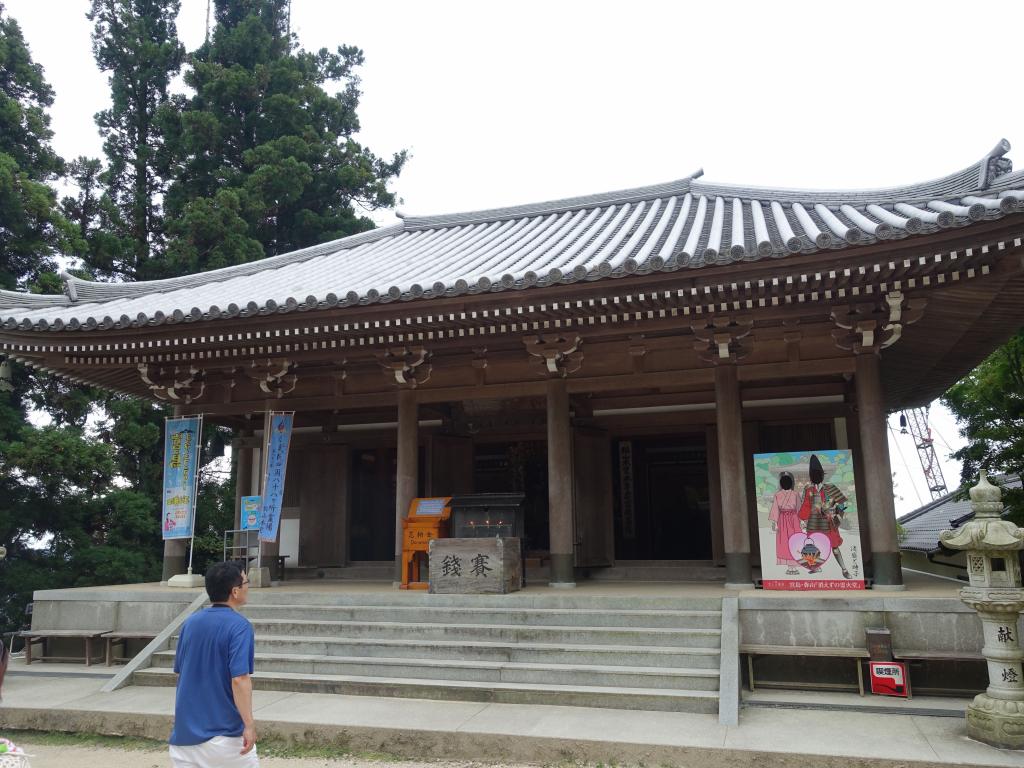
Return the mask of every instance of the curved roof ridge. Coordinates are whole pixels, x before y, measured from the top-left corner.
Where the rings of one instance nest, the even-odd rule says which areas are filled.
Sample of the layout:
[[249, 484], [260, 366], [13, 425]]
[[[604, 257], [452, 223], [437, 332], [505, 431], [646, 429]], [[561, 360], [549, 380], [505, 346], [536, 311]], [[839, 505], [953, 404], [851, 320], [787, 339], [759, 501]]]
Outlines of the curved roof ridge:
[[697, 182], [693, 183], [693, 191], [707, 196], [736, 197], [748, 200], [768, 199], [783, 202], [819, 203], [827, 206], [857, 203], [910, 203], [949, 199], [986, 191], [998, 178], [1000, 186], [1012, 167], [1009, 160], [1002, 157], [1012, 148], [1007, 139], [1001, 139], [991, 151], [975, 163], [951, 174], [931, 180], [890, 187], [854, 189], [776, 188], [752, 185]]
[[624, 203], [631, 203], [655, 198], [682, 195], [689, 191], [692, 180], [702, 175], [703, 171], [699, 170], [688, 177], [659, 184], [548, 201], [482, 210], [447, 214], [422, 216], [408, 216], [403, 219], [407, 230], [427, 229], [448, 226], [473, 224], [525, 216], [535, 216]]
[[0, 308], [66, 306], [70, 303], [67, 296], [62, 294], [38, 294], [18, 291], [0, 290]]
[[65, 272], [62, 276], [74, 303], [101, 302], [123, 298], [195, 287], [275, 269], [354, 247], [401, 233], [402, 225], [393, 225], [353, 235], [279, 255], [209, 271], [160, 280], [114, 283], [104, 283], [85, 280]]

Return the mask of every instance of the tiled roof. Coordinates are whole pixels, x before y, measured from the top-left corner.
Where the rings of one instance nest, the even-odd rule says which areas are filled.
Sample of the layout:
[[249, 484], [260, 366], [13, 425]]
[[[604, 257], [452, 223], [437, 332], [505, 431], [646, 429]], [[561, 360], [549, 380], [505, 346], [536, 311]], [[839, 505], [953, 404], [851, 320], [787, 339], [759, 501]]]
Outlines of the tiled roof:
[[[950, 493], [896, 520], [904, 530], [900, 543], [900, 549], [927, 552], [933, 552], [939, 549], [939, 535], [941, 531], [955, 529], [974, 516], [969, 499], [957, 499], [959, 490]], [[1022, 488], [1021, 479], [1016, 475], [1003, 475], [991, 478], [1001, 487]]]
[[513, 290], [806, 254], [920, 235], [1024, 211], [1024, 172], [1012, 172], [1005, 139], [976, 164], [941, 179], [898, 188], [846, 191], [790, 190], [705, 183], [696, 175], [666, 184], [530, 205], [432, 217], [405, 217], [401, 224], [247, 264], [167, 280], [132, 283], [96, 283], [65, 275], [67, 296], [39, 296], [0, 290], [0, 322], [6, 328], [45, 330], [119, 328], [462, 295]]

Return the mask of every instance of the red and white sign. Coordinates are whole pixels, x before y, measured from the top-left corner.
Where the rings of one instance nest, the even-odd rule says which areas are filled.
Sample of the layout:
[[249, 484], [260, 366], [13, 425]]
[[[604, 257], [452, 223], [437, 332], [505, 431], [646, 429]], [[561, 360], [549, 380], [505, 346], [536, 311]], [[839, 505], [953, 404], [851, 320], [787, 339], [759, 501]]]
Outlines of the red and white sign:
[[907, 678], [906, 663], [902, 662], [869, 662], [870, 686], [872, 694], [908, 698], [909, 682]]

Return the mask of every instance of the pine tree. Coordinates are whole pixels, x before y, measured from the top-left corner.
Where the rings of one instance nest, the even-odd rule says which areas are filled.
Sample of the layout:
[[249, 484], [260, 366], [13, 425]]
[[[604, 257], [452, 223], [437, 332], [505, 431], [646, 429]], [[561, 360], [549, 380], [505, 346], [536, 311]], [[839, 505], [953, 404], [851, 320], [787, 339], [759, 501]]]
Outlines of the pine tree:
[[[190, 56], [184, 82], [196, 92], [189, 98], [178, 98], [163, 111], [167, 158], [173, 180], [165, 197], [172, 239], [157, 272], [158, 276], [211, 269], [296, 249], [373, 228], [372, 220], [358, 212], [357, 206], [367, 210], [394, 205], [395, 199], [386, 186], [400, 172], [407, 156], [402, 151], [386, 162], [352, 139], [358, 128], [359, 80], [354, 70], [364, 61], [361, 50], [348, 46], [311, 52], [300, 49], [287, 28], [287, 0], [216, 0], [216, 25], [209, 41]], [[324, 88], [339, 80], [342, 91], [330, 96]]]
[[[163, 233], [159, 204], [165, 173], [158, 165], [162, 140], [156, 121], [158, 111], [168, 102], [170, 84], [184, 60], [184, 46], [178, 41], [175, 21], [180, 8], [180, 0], [93, 0], [87, 18], [94, 23], [92, 37], [94, 57], [101, 71], [110, 73], [111, 107], [98, 113], [95, 119], [103, 137], [107, 166], [102, 179], [114, 210], [107, 210], [103, 228], [104, 242], [89, 249], [85, 262], [100, 274], [131, 279], [145, 274], [153, 246], [158, 243]], [[111, 235], [117, 233], [120, 242], [113, 241]]]

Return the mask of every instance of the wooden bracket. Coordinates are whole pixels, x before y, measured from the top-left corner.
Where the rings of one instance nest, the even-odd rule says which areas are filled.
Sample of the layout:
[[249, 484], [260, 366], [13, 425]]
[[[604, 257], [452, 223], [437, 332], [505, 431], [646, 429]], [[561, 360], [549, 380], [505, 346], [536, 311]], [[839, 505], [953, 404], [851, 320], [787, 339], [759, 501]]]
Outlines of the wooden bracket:
[[285, 358], [268, 358], [261, 361], [254, 360], [245, 371], [245, 375], [257, 383], [261, 391], [278, 399], [294, 391], [297, 385], [298, 377], [295, 372], [296, 364]]
[[645, 359], [648, 349], [643, 334], [637, 335], [630, 335], [627, 349], [631, 357], [634, 373], [643, 373], [645, 370]]
[[206, 389], [206, 376], [205, 371], [192, 367], [179, 366], [169, 367], [162, 367], [140, 362], [137, 367], [140, 377], [156, 398], [163, 401], [178, 402], [189, 404], [201, 398]]
[[481, 386], [486, 384], [486, 376], [485, 372], [488, 364], [487, 355], [487, 348], [484, 346], [472, 348], [473, 356], [471, 364], [475, 374], [476, 383]]
[[401, 388], [414, 388], [427, 382], [432, 374], [432, 366], [429, 362], [431, 355], [423, 346], [406, 346], [404, 347], [390, 348], [378, 356], [381, 367], [386, 370], [397, 386]]
[[549, 377], [564, 377], [579, 370], [583, 364], [582, 339], [578, 336], [564, 336], [556, 334], [542, 334], [537, 336], [524, 339], [524, 344], [528, 352], [542, 361], [544, 365], [543, 373]]
[[914, 323], [922, 317], [927, 301], [923, 298], [907, 299], [901, 291], [890, 291], [884, 295], [881, 303], [859, 303], [832, 310], [831, 317], [837, 327], [832, 333], [834, 341], [839, 348], [860, 354], [874, 353], [893, 345], [900, 339], [904, 326]]
[[[733, 317], [726, 315], [718, 315], [701, 323], [692, 323], [691, 328], [698, 341], [693, 344], [703, 361], [716, 364], [727, 362], [736, 362], [748, 356], [751, 350], [753, 319], [747, 316]], [[747, 340], [743, 344], [740, 340]]]

